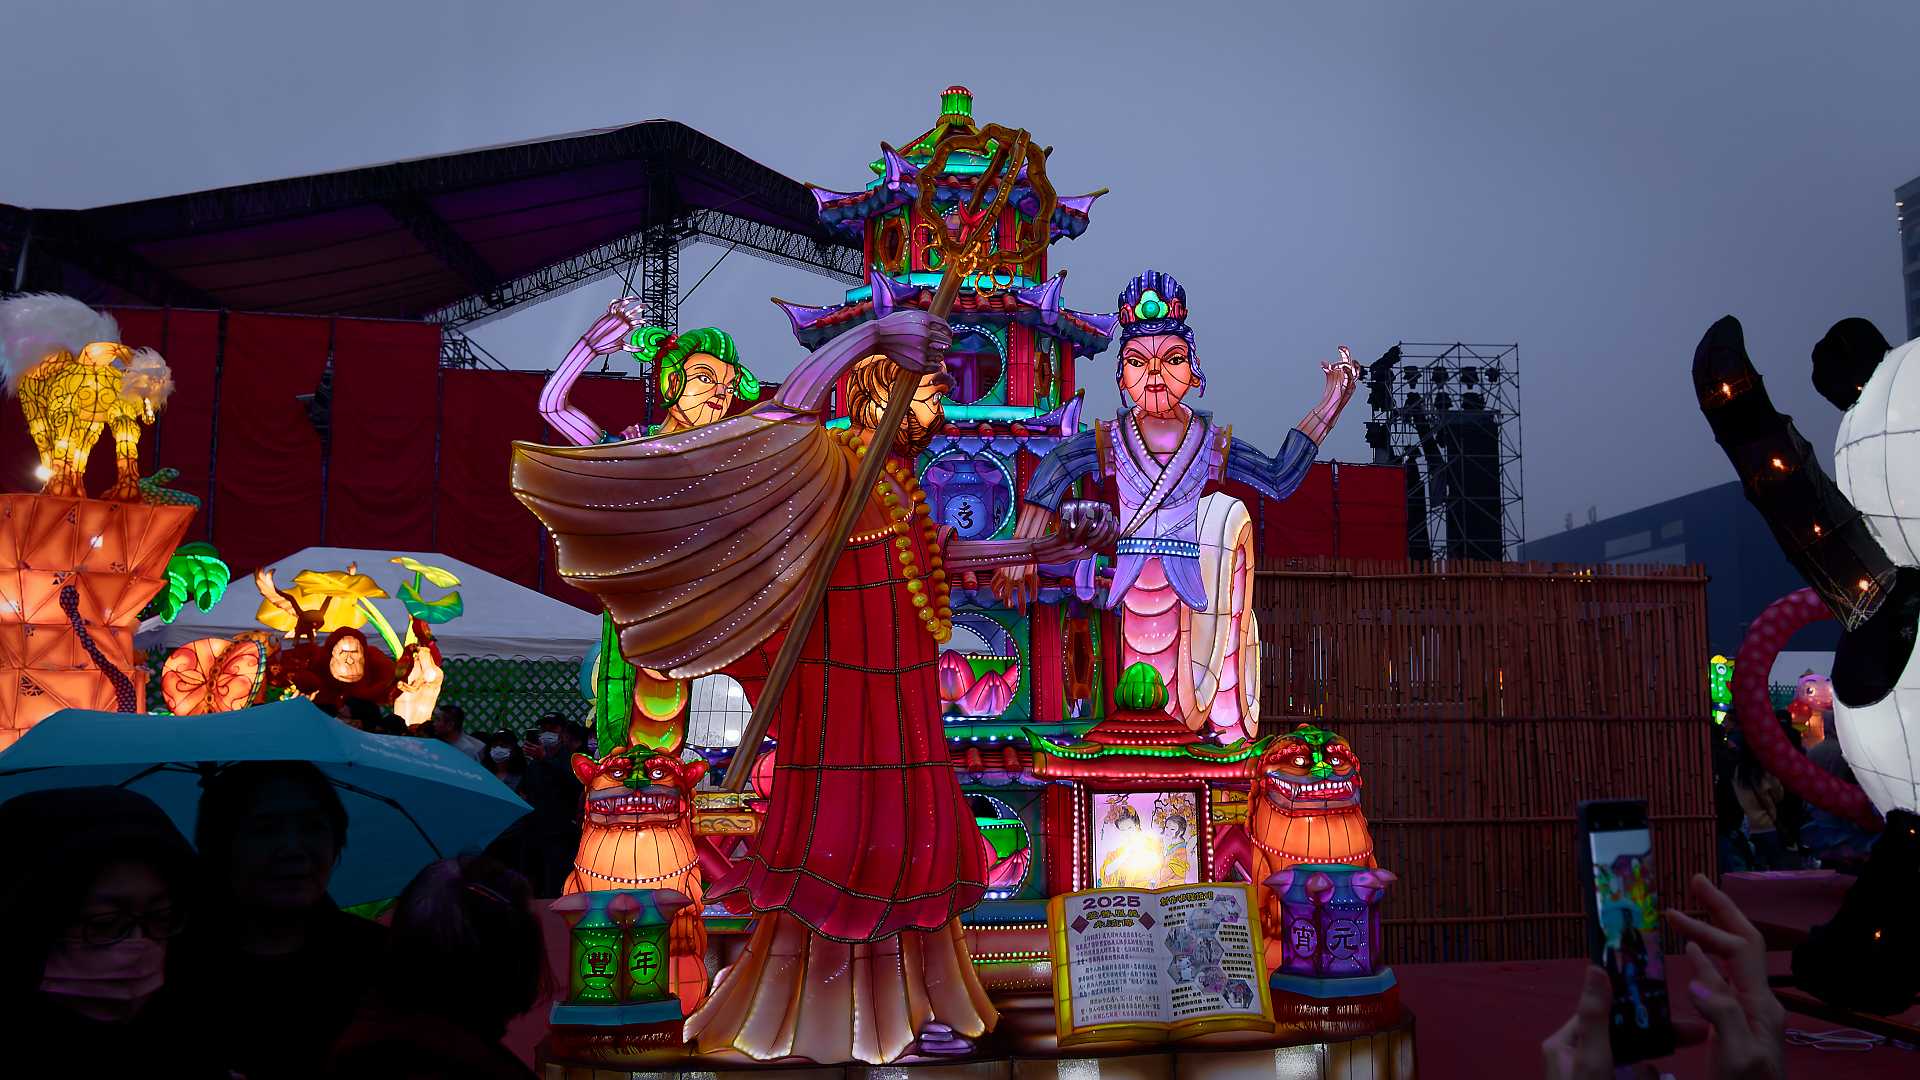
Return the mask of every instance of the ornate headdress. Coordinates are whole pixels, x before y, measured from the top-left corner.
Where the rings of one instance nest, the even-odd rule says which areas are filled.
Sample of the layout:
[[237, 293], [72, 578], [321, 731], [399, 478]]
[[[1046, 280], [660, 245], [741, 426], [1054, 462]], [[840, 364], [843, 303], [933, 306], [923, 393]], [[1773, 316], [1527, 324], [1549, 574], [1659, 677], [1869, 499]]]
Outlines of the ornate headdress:
[[1189, 361], [1195, 382], [1194, 393], [1205, 394], [1205, 376], [1201, 370], [1193, 331], [1186, 323], [1188, 309], [1185, 290], [1171, 274], [1149, 269], [1130, 280], [1119, 296], [1120, 343], [1142, 336], [1177, 335], [1188, 344]]

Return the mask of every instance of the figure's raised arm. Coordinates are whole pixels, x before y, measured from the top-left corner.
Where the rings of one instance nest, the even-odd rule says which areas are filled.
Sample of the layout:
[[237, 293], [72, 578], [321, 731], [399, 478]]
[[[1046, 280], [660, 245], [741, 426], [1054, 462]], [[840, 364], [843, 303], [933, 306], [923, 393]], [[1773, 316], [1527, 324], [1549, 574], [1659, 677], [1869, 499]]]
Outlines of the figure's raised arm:
[[1232, 438], [1226, 449], [1222, 478], [1243, 483], [1269, 498], [1284, 499], [1293, 493], [1304, 479], [1317, 456], [1319, 447], [1329, 433], [1357, 387], [1361, 372], [1345, 346], [1340, 346], [1338, 362], [1321, 365], [1325, 380], [1322, 398], [1288, 434], [1278, 452], [1271, 456], [1239, 438]]
[[623, 297], [609, 304], [607, 311], [574, 344], [557, 370], [552, 374], [543, 388], [539, 403], [540, 414], [563, 438], [575, 445], [586, 446], [599, 443], [605, 431], [570, 401], [571, 389], [595, 358], [615, 350], [632, 330], [641, 324], [640, 301], [634, 297]]
[[1325, 379], [1323, 395], [1318, 404], [1294, 428], [1313, 442], [1316, 449], [1329, 433], [1355, 391], [1361, 376], [1361, 367], [1352, 359], [1347, 346], [1338, 346], [1339, 360], [1332, 364], [1321, 363]]
[[945, 321], [920, 310], [895, 311], [882, 319], [859, 325], [808, 355], [780, 384], [773, 408], [792, 415], [823, 413], [837, 381], [863, 358], [882, 353], [900, 367], [922, 372], [937, 370], [944, 362], [944, 352], [951, 339]]

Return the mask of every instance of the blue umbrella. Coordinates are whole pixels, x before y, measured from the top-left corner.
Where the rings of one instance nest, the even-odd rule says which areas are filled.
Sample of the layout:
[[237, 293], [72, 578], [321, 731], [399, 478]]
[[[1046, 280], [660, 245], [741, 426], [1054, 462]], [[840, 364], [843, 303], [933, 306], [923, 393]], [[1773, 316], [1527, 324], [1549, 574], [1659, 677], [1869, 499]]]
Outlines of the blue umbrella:
[[481, 848], [530, 809], [524, 801], [467, 755], [439, 740], [366, 734], [327, 716], [302, 698], [232, 712], [186, 717], [63, 710], [45, 718], [0, 755], [0, 801], [37, 789], [86, 786], [122, 786], [154, 799], [189, 838], [194, 834], [202, 774], [209, 769], [239, 761], [296, 760], [313, 762], [337, 788], [350, 818], [347, 845], [328, 891], [336, 902], [349, 906], [393, 897], [428, 862]]

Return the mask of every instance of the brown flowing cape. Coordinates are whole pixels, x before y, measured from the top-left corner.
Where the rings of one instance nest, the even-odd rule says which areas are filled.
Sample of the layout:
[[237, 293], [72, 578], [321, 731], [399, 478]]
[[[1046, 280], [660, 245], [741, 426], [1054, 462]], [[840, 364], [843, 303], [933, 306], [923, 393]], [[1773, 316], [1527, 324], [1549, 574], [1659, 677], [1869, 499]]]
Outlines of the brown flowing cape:
[[630, 662], [682, 679], [711, 673], [744, 656], [787, 623], [798, 606], [802, 588], [828, 546], [830, 526], [851, 478], [847, 456], [815, 418], [779, 415], [764, 407], [686, 432], [588, 447], [554, 447], [515, 442], [511, 489], [555, 537], [560, 574], [568, 583], [601, 599], [620, 630], [622, 651]]

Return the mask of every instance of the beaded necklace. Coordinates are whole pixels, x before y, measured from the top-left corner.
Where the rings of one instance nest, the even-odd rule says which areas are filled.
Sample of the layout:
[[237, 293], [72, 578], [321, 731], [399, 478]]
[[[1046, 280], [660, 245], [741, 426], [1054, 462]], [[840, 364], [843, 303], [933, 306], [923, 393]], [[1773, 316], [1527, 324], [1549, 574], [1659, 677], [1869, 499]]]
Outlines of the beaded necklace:
[[[911, 469], [889, 458], [884, 465], [888, 478], [874, 487], [892, 522], [886, 531], [853, 536], [849, 542], [864, 543], [890, 536], [894, 538], [895, 555], [918, 618], [937, 643], [945, 643], [952, 637], [952, 614], [950, 589], [938, 545], [938, 536], [924, 492]], [[859, 458], [868, 453], [868, 446], [851, 429], [833, 429], [831, 434]], [[926, 546], [928, 566], [923, 573], [913, 549], [912, 534], [917, 523]]]

